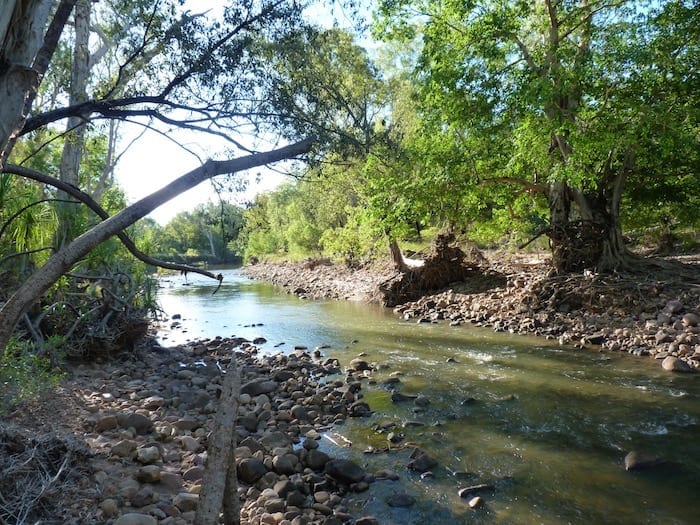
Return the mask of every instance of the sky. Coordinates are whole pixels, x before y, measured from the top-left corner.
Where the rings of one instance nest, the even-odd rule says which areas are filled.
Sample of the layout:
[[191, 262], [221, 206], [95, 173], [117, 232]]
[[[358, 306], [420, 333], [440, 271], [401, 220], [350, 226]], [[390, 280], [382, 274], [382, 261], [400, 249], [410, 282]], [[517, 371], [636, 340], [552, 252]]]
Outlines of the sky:
[[[141, 131], [138, 126], [130, 125], [124, 131], [121, 141], [123, 147], [130, 143], [131, 145], [121, 157], [115, 171], [117, 180], [125, 191], [128, 201], [132, 203], [148, 195], [200, 165], [200, 161], [171, 140], [154, 132], [147, 132], [137, 140], [133, 140]], [[209, 202], [218, 202], [218, 198], [210, 182], [205, 182], [163, 205], [148, 216], [164, 225], [180, 212], [193, 210], [197, 205]], [[248, 190], [243, 194], [229, 194], [225, 196], [228, 201], [239, 204], [252, 200], [257, 193], [274, 189], [288, 179], [277, 170], [262, 167], [237, 175], [248, 179]], [[223, 149], [222, 144], [213, 139], [204, 137], [199, 133], [195, 134], [181, 131], [168, 134], [171, 138], [196, 151], [202, 159], [215, 158], [223, 158], [216, 153]], [[208, 11], [214, 16], [221, 11], [222, 0], [189, 0], [183, 7], [197, 13]], [[315, 7], [310, 10], [311, 16], [318, 17], [320, 25], [330, 26], [335, 16], [322, 12], [323, 8]]]

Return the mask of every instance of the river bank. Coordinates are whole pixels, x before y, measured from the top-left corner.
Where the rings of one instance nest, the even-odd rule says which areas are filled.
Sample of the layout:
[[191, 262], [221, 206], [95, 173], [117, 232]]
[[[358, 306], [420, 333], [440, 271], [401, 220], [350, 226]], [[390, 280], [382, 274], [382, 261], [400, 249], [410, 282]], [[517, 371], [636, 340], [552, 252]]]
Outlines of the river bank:
[[[615, 499], [629, 483], [646, 482], [625, 470], [655, 464], [658, 458], [671, 456], [669, 471], [648, 480], [652, 489], [636, 485], [624, 494], [658, 494], [668, 485], [672, 489], [660, 499], [676, 501], [669, 479], [686, 479], [685, 457], [697, 457], [693, 448], [669, 444], [668, 438], [692, 444], [697, 415], [676, 413], [677, 404], [691, 405], [698, 395], [682, 386], [695, 377], [657, 372], [655, 381], [628, 380], [629, 360], [559, 350], [540, 359], [506, 382], [504, 372], [514, 373], [514, 350], [501, 348], [494, 357], [478, 352], [473, 360], [458, 346], [430, 356], [445, 382], [441, 389], [455, 395], [447, 401], [412, 361], [402, 365], [397, 354], [381, 354], [373, 344], [354, 343], [352, 329], [345, 336], [349, 349], [293, 346], [280, 350], [262, 340], [210, 337], [166, 348], [150, 342], [136, 352], [110, 360], [72, 365], [60, 388], [47, 398], [17, 410], [0, 422], [0, 492], [5, 513], [10, 500], [17, 515], [0, 514], [0, 522], [130, 525], [185, 525], [193, 522], [223, 370], [234, 351], [243, 375], [237, 456], [243, 524], [289, 525], [350, 523], [370, 525], [393, 512], [396, 505], [406, 505], [403, 524], [422, 522], [440, 509], [445, 524], [472, 518], [499, 523], [560, 523], [553, 519], [513, 520], [513, 516], [548, 506], [543, 501], [556, 485], [585, 483], [586, 478], [596, 485], [601, 468], [619, 484]], [[421, 328], [396, 320], [399, 326], [435, 332], [460, 330], [460, 324], [474, 324], [500, 331], [554, 337], [565, 347], [644, 354], [633, 349], [673, 353], [678, 369], [696, 368], [698, 288], [589, 275], [552, 281], [541, 261], [494, 261], [491, 273], [396, 308], [394, 315], [408, 323], [431, 323]], [[368, 300], [377, 283], [393, 276], [387, 267], [365, 268], [359, 273], [325, 264], [258, 266], [257, 278], [275, 281], [297, 296]], [[597, 394], [604, 388], [614, 402], [585, 411], [578, 405], [561, 409], [569, 397], [587, 399], [593, 395], [566, 396], [570, 386]], [[584, 382], [579, 366], [558, 362], [557, 354], [573, 357], [595, 356], [596, 368]], [[568, 473], [555, 480], [554, 462], [567, 453], [583, 473], [572, 482]], [[357, 460], [358, 445], [368, 438], [375, 448], [358, 464], [347, 460], [345, 435], [354, 441], [353, 456]], [[627, 361], [625, 373], [610, 380], [599, 376], [612, 361]], [[468, 446], [451, 443], [447, 436], [469, 429]], [[547, 362], [570, 375], [540, 375]], [[415, 485], [429, 486], [440, 486], [441, 502]], [[523, 507], [504, 516], [513, 498]], [[599, 507], [606, 491], [590, 497]], [[579, 418], [587, 419], [587, 435], [578, 426]], [[657, 334], [666, 334], [674, 340], [657, 343]], [[644, 378], [648, 367], [633, 359]], [[622, 417], [629, 411], [636, 415], [629, 423]], [[624, 434], [607, 439], [613, 428]], [[526, 477], [540, 467], [541, 477]], [[635, 522], [634, 510], [628, 510], [630, 524]], [[591, 504], [579, 503], [574, 508], [587, 509]], [[533, 415], [550, 415], [532, 422]], [[267, 321], [261, 308], [258, 321]], [[527, 378], [536, 381], [528, 391]], [[603, 508], [618, 508], [617, 501]]]
[[[656, 359], [665, 370], [676, 372], [694, 372], [700, 367], [700, 286], [677, 279], [662, 280], [651, 275], [643, 278], [613, 274], [607, 275], [589, 273], [551, 277], [546, 259], [542, 257], [512, 258], [504, 254], [492, 253], [487, 255], [490, 269], [474, 279], [453, 284], [450, 288], [395, 307], [395, 313], [407, 321], [443, 324], [453, 326], [467, 323], [515, 334], [530, 334], [557, 340], [561, 345], [577, 349], [587, 347], [603, 351], [621, 352]], [[249, 278], [269, 281], [300, 297], [314, 299], [323, 298], [370, 301], [376, 298], [376, 287], [396, 274], [388, 265], [370, 266], [355, 270], [325, 262], [318, 264], [307, 262], [297, 264], [284, 262], [279, 264], [261, 263], [245, 267], [245, 273]], [[687, 266], [700, 275], [697, 257], [684, 259]]]
[[185, 525], [193, 523], [207, 456], [206, 451], [221, 390], [223, 372], [234, 354], [241, 376], [236, 454], [242, 524], [338, 524], [350, 522], [371, 525], [378, 522], [369, 516], [351, 516], [344, 504], [345, 494], [366, 491], [374, 481], [392, 478], [392, 472], [371, 473], [352, 461], [324, 453], [322, 441], [333, 440], [333, 428], [349, 417], [363, 417], [369, 410], [361, 398], [361, 382], [351, 374], [342, 379], [339, 361], [322, 357], [321, 350], [309, 351], [299, 346], [287, 354], [259, 355], [256, 345], [244, 339], [218, 338], [170, 348], [148, 347], [129, 359], [77, 365], [53, 395], [17, 410], [0, 423], [1, 500], [0, 523], [36, 523], [135, 525]]

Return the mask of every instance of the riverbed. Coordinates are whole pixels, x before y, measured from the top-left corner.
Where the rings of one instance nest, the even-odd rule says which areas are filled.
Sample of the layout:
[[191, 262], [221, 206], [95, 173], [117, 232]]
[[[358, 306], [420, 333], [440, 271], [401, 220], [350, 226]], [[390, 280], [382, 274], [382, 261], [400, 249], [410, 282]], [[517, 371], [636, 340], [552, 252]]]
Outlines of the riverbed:
[[[496, 523], [500, 524], [571, 523], [696, 523], [697, 515], [695, 481], [700, 471], [699, 408], [700, 388], [697, 375], [670, 375], [648, 361], [622, 354], [573, 349], [531, 337], [509, 335], [467, 325], [421, 324], [401, 320], [390, 310], [364, 303], [304, 300], [270, 285], [246, 279], [236, 270], [224, 270], [224, 285], [212, 295], [218, 283], [196, 276], [163, 279], [159, 298], [167, 319], [159, 335], [164, 346], [220, 336], [257, 339], [262, 352], [290, 352], [296, 347], [319, 348], [324, 356], [337, 358], [345, 365], [360, 354], [375, 368], [363, 384], [364, 399], [373, 411], [370, 417], [353, 419], [331, 431], [322, 442], [337, 455], [347, 455], [373, 472], [387, 468], [397, 472], [400, 480], [373, 482], [369, 491], [351, 496], [350, 507], [377, 516], [382, 524]], [[665, 463], [647, 470], [626, 472], [622, 460], [631, 449], [665, 459]], [[411, 446], [418, 445], [439, 462], [427, 476], [407, 469]], [[480, 494], [485, 505], [473, 511], [458, 494], [460, 487], [488, 485]], [[418, 502], [410, 508], [390, 508], [384, 499], [396, 491], [414, 496]], [[391, 392], [425, 396], [431, 403], [419, 408], [412, 401], [392, 402]]]

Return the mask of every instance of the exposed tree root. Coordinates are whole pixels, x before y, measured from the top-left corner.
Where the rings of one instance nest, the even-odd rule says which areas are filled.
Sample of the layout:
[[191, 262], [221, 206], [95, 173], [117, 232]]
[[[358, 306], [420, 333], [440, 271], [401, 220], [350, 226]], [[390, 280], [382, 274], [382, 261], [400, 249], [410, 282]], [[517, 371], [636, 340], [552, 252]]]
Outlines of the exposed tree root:
[[[66, 342], [64, 350], [68, 356], [73, 358], [112, 354], [125, 350], [132, 350], [147, 333], [149, 322], [146, 317], [149, 306], [142, 299], [140, 307], [135, 297], [143, 291], [134, 283], [129, 275], [121, 272], [105, 273], [99, 276], [88, 276], [68, 275], [78, 281], [71, 291], [60, 298], [54, 298], [54, 302], [45, 306], [37, 316], [24, 316], [24, 325], [33, 340], [38, 343], [44, 343], [50, 336], [59, 336]], [[46, 351], [52, 351], [52, 345], [45, 345]]]
[[[483, 276], [488, 272], [488, 262], [475, 247], [467, 254], [457, 246], [453, 245], [454, 235], [438, 235], [434, 241], [429, 255], [421, 266], [405, 266], [405, 271], [397, 273], [377, 286], [377, 301], [386, 306], [392, 307], [402, 303], [416, 299], [428, 293], [437, 291], [458, 282], [474, 280], [484, 284]], [[499, 281], [497, 274], [493, 273], [487, 281]]]

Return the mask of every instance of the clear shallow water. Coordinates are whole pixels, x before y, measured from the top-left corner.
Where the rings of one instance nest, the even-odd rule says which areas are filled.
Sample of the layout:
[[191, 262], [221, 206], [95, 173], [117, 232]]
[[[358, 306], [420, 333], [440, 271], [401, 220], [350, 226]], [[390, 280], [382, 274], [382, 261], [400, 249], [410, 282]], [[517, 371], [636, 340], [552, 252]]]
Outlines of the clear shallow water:
[[[399, 482], [377, 481], [368, 492], [354, 496], [351, 505], [356, 514], [373, 514], [384, 524], [452, 524], [457, 523], [512, 524], [610, 523], [621, 524], [699, 524], [697, 482], [700, 477], [700, 377], [665, 374], [653, 361], [621, 355], [564, 349], [535, 338], [508, 336], [477, 328], [414, 324], [400, 320], [388, 310], [356, 303], [304, 301], [268, 285], [243, 278], [235, 271], [225, 271], [224, 286], [212, 297], [216, 284], [197, 276], [175, 278], [161, 290], [160, 301], [167, 315], [182, 314], [182, 327], [162, 332], [162, 344], [174, 344], [193, 339], [219, 336], [266, 337], [265, 349], [272, 352], [291, 350], [294, 345], [330, 345], [323, 352], [346, 363], [363, 351], [366, 359], [384, 366], [362, 390], [374, 414], [369, 418], [348, 421], [336, 431], [354, 444], [348, 448], [337, 448], [327, 438], [322, 445], [337, 455], [346, 455], [367, 466], [371, 472], [386, 467], [399, 472]], [[387, 436], [374, 430], [384, 422], [395, 422], [407, 442], [417, 444], [440, 462], [430, 480], [405, 470], [410, 450], [368, 455], [361, 454], [368, 446], [385, 448]], [[402, 372], [400, 392], [425, 394], [432, 402], [425, 413], [414, 413], [412, 403], [393, 404], [381, 382], [392, 372]], [[649, 471], [625, 472], [621, 461], [631, 449], [664, 456], [669, 463]], [[493, 483], [495, 490], [482, 493], [486, 506], [473, 512], [457, 494], [459, 488], [479, 483]], [[410, 509], [390, 509], [383, 499], [392, 492], [407, 492], [420, 500]], [[420, 427], [402, 427], [406, 421], [423, 423]]]

